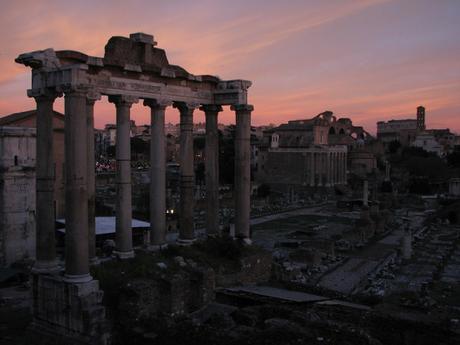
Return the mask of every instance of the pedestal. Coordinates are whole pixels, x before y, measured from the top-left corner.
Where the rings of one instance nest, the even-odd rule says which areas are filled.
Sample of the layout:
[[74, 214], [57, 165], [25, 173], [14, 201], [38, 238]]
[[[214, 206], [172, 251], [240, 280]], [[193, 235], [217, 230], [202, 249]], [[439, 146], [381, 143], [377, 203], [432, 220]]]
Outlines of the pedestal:
[[95, 280], [79, 283], [67, 282], [61, 275], [41, 274], [32, 273], [32, 284], [33, 304], [32, 308], [33, 318], [31, 330], [39, 333], [63, 344], [78, 344], [105, 345], [109, 343], [109, 328], [105, 316], [105, 309], [102, 303], [103, 291], [99, 289], [99, 283]]

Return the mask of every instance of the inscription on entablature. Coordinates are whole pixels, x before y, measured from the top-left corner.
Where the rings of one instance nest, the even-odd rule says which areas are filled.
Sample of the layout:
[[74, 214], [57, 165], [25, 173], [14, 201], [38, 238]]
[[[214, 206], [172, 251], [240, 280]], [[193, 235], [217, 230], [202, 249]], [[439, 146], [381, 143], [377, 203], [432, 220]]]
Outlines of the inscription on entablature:
[[239, 100], [239, 94], [237, 93], [228, 93], [226, 94], [214, 94], [215, 100], [220, 102], [224, 102], [229, 101], [227, 102], [235, 101]]
[[120, 81], [116, 81], [104, 79], [95, 79], [95, 83], [94, 83], [97, 87], [113, 89], [122, 89], [128, 91], [140, 91], [144, 92], [157, 93], [161, 92], [161, 86], [155, 85], [151, 85], [143, 83], [131, 82]]

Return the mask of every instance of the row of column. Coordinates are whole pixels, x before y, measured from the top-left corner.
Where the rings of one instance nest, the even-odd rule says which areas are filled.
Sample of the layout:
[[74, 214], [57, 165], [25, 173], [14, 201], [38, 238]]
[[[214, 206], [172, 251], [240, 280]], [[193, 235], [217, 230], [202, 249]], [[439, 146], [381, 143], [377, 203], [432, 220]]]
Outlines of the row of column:
[[[68, 282], [85, 282], [92, 279], [89, 273], [89, 262], [96, 259], [95, 232], [95, 188], [94, 135], [94, 104], [101, 96], [85, 87], [73, 87], [65, 90], [65, 153], [66, 199], [66, 257], [65, 276]], [[166, 106], [172, 105], [180, 111], [180, 229], [178, 244], [189, 244], [195, 240], [193, 213], [194, 199], [193, 113], [198, 104], [147, 99], [143, 103], [151, 108], [151, 152], [150, 219], [151, 227], [150, 245], [153, 250], [166, 246], [166, 172], [164, 123]], [[56, 258], [53, 190], [54, 185], [53, 136], [53, 102], [60, 94], [50, 90], [34, 95], [37, 105], [37, 259], [34, 269], [38, 272], [49, 272], [58, 269]], [[116, 107], [117, 134], [116, 139], [116, 187], [117, 192], [116, 209], [116, 255], [122, 259], [134, 257], [132, 238], [131, 164], [130, 147], [130, 107], [139, 100], [131, 95], [109, 96], [109, 102], [114, 103]], [[253, 107], [249, 105], [236, 105], [231, 107], [236, 113], [235, 168], [235, 235], [249, 243], [250, 191], [250, 118]], [[200, 109], [206, 113], [206, 175], [207, 213], [206, 228], [209, 236], [219, 235], [219, 193], [218, 141], [217, 116], [223, 107], [215, 105], [203, 105]]]
[[310, 180], [309, 183], [310, 186], [323, 186], [327, 187], [336, 185], [337, 184], [347, 184], [347, 158], [345, 152], [313, 152], [315, 151], [309, 153], [309, 160], [310, 164], [309, 175]]

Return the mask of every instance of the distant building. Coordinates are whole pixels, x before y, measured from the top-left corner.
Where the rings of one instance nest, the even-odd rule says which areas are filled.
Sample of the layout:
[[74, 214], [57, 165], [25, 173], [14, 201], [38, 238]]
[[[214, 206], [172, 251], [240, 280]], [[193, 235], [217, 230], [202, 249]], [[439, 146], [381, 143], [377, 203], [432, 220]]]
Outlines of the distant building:
[[417, 114], [415, 119], [405, 119], [399, 120], [381, 121], [377, 122], [377, 138], [383, 142], [388, 143], [394, 141], [398, 141], [404, 146], [408, 146], [411, 142], [415, 140], [416, 135], [420, 132], [426, 130], [425, 121], [425, 109], [422, 105], [417, 108]]
[[262, 141], [259, 145], [256, 154], [254, 166], [257, 183], [268, 183], [274, 190], [284, 193], [297, 189], [301, 186], [306, 187], [330, 187], [347, 183], [347, 158], [348, 148], [358, 144], [356, 142], [364, 142], [369, 135], [362, 127], [354, 126], [349, 118], [337, 119], [329, 110], [310, 119], [290, 121], [277, 127], [265, 131]]
[[36, 132], [34, 128], [14, 127], [0, 127], [0, 266], [8, 266], [15, 262], [23, 259], [35, 257], [35, 244], [36, 240], [35, 231], [35, 211], [36, 202], [35, 198]]
[[[106, 124], [104, 128], [104, 134], [106, 138], [105, 140], [108, 142], [109, 146], [115, 146], [116, 144], [116, 124]], [[134, 120], [130, 120], [130, 125], [131, 123], [130, 130], [130, 137], [134, 137], [137, 132], [137, 128]]]
[[[55, 206], [55, 213], [56, 217], [64, 217], [65, 210], [64, 169], [64, 115], [58, 112], [54, 111], [53, 124], [53, 151], [55, 178], [54, 192]], [[0, 126], [36, 128], [36, 118], [37, 114], [36, 110], [31, 110], [0, 117]]]
[[460, 144], [460, 143], [457, 143], [458, 139], [458, 137], [447, 128], [445, 129], [430, 129], [426, 130], [426, 132], [432, 135], [435, 139], [443, 148], [444, 153], [449, 153], [453, 151], [456, 145]]
[[435, 136], [431, 134], [428, 132], [422, 132], [417, 135], [415, 139], [411, 144], [411, 146], [421, 148], [426, 151], [429, 152], [437, 154], [438, 156], [442, 156], [444, 153], [444, 147], [436, 140]]

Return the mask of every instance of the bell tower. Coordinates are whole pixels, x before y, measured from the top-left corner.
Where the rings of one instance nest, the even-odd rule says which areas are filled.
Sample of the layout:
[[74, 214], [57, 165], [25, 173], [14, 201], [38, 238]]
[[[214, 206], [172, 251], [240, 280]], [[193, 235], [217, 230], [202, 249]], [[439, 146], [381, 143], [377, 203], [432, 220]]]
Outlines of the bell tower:
[[426, 128], [425, 123], [425, 109], [423, 106], [419, 106], [418, 108], [417, 106], [417, 130], [423, 131]]

